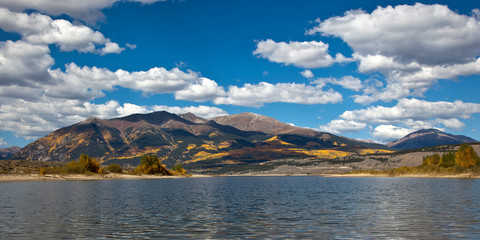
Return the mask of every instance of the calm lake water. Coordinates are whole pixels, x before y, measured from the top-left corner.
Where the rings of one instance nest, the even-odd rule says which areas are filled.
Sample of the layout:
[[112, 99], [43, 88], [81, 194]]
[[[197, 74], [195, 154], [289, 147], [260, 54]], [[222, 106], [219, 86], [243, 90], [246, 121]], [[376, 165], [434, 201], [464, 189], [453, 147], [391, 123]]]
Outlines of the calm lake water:
[[173, 239], [193, 237], [199, 239], [248, 238], [291, 239], [307, 238], [322, 239], [380, 238], [415, 239], [480, 238], [480, 180], [464, 179], [375, 178], [277, 177], [214, 177], [204, 178], [133, 180], [22, 182], [0, 182], [0, 238], [15, 239], [116, 238], [169, 238]]

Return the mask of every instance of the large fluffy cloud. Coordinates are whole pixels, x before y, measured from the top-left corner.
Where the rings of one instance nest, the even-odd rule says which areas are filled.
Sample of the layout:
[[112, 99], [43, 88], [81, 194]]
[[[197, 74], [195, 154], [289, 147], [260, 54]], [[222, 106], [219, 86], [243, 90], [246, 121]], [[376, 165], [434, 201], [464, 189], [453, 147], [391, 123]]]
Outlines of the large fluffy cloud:
[[[80, 52], [86, 52], [103, 54], [112, 53], [119, 53], [124, 50], [116, 43], [112, 42], [101, 33], [83, 25], [74, 25], [68, 21], [63, 19], [58, 19], [54, 20], [48, 16], [37, 13], [33, 13], [29, 14], [13, 12], [4, 8], [0, 8], [0, 28], [6, 31], [19, 33], [22, 37], [22, 40], [29, 43], [39, 45], [44, 45], [57, 44], [62, 51], [71, 51], [76, 50]], [[105, 46], [98, 49], [97, 46]]]
[[[471, 16], [459, 14], [442, 5], [426, 5], [418, 3], [414, 5], [404, 5], [380, 7], [370, 13], [360, 10], [347, 11], [344, 16], [334, 17], [323, 20], [317, 20], [317, 26], [306, 33], [312, 34], [319, 33], [325, 36], [333, 36], [338, 37], [345, 41], [354, 51], [353, 57], [359, 61], [358, 71], [365, 73], [379, 72], [387, 78], [387, 87], [378, 89], [374, 94], [364, 93], [365, 96], [358, 99], [358, 103], [368, 103], [380, 100], [391, 100], [378, 93], [384, 92], [388, 95], [396, 95], [396, 99], [409, 96], [420, 96], [439, 79], [453, 79], [459, 76], [466, 76], [480, 73], [480, 20], [477, 9], [473, 11]], [[404, 89], [400, 94], [398, 87]]]
[[220, 86], [214, 81], [210, 79], [202, 77], [197, 81], [186, 88], [175, 92], [175, 98], [181, 100], [187, 100], [200, 102], [209, 100], [214, 99], [218, 97], [222, 97], [226, 94], [224, 88]]
[[462, 101], [446, 102], [445, 101], [431, 102], [423, 100], [413, 99], [400, 99], [397, 105], [392, 107], [374, 106], [364, 109], [349, 111], [345, 111], [340, 117], [347, 120], [353, 120], [361, 122], [374, 123], [390, 123], [396, 121], [409, 119], [418, 120], [426, 120], [434, 118], [444, 119], [457, 118], [461, 118], [466, 119], [470, 118], [473, 113], [480, 113], [480, 104], [474, 103], [466, 103]]
[[29, 84], [38, 84], [42, 82], [48, 82], [50, 78], [47, 70], [54, 62], [53, 58], [49, 55], [50, 51], [48, 46], [31, 44], [26, 42], [20, 41], [14, 42], [10, 40], [5, 42], [0, 42], [0, 86], [9, 86], [13, 84], [23, 86]]
[[319, 129], [322, 131], [328, 132], [336, 134], [353, 132], [357, 132], [362, 130], [366, 128], [367, 124], [354, 121], [350, 120], [338, 119], [334, 120], [333, 120], [326, 125], [320, 127]]
[[[152, 68], [146, 71], [138, 71], [130, 72], [120, 69], [114, 72], [106, 68], [88, 67], [80, 67], [73, 63], [66, 65], [65, 72], [58, 69], [49, 71], [56, 82], [55, 86], [50, 86], [46, 89], [45, 94], [51, 97], [77, 99], [90, 100], [94, 98], [104, 96], [103, 90], [113, 90], [115, 86], [119, 86], [140, 91], [145, 95], [164, 93], [173, 93], [188, 88], [193, 84], [200, 80], [199, 74], [191, 71], [185, 72], [177, 68], [169, 70], [161, 67]], [[76, 89], [76, 93], [71, 93], [72, 88]], [[191, 97], [196, 99], [194, 95]]]
[[396, 126], [392, 125], [378, 125], [374, 130], [372, 134], [375, 138], [383, 142], [385, 142], [399, 139], [404, 137], [410, 133], [414, 131], [413, 130], [406, 128]]
[[324, 84], [331, 83], [329, 84], [339, 85], [346, 89], [349, 89], [355, 91], [359, 91], [363, 89], [364, 87], [361, 80], [352, 76], [345, 76], [339, 79], [330, 77], [331, 78], [320, 78], [316, 80], [312, 81], [312, 83], [320, 84]]
[[259, 107], [266, 103], [280, 102], [289, 103], [312, 104], [317, 104], [336, 103], [341, 102], [343, 98], [341, 94], [332, 90], [323, 91], [322, 86], [293, 83], [283, 83], [271, 84], [266, 82], [262, 82], [258, 84], [246, 84], [242, 87], [230, 86], [226, 96], [217, 98], [213, 101], [217, 104], [225, 104], [246, 106]]
[[119, 85], [125, 87], [141, 91], [145, 94], [153, 94], [173, 92], [185, 89], [199, 79], [199, 75], [192, 71], [185, 72], [180, 70], [179, 68], [175, 68], [168, 70], [162, 67], [157, 67], [144, 71], [129, 72], [122, 70], [118, 70], [114, 73], [117, 76]]
[[284, 42], [276, 42], [270, 39], [257, 42], [257, 48], [253, 53], [253, 54], [266, 59], [272, 62], [281, 63], [287, 65], [292, 65], [304, 68], [314, 68], [327, 67], [336, 62], [344, 62], [351, 60], [346, 58], [341, 54], [339, 52], [334, 59], [328, 52], [328, 44], [321, 42], [314, 41], [306, 42], [302, 42], [292, 41], [288, 43]]
[[[110, 7], [115, 3], [123, 0], [84, 0], [80, 1], [76, 0], [37, 0], [33, 1], [29, 0], [0, 0], [0, 7], [5, 7], [17, 11], [31, 10], [33, 9], [43, 13], [55, 16], [66, 14], [74, 18], [82, 20], [91, 24], [93, 24], [98, 20], [104, 18], [104, 14], [99, 10]], [[147, 4], [166, 0], [124, 0], [126, 1], [139, 2], [145, 4]]]
[[360, 10], [349, 11], [343, 16], [330, 18], [323, 21], [318, 20], [318, 26], [310, 30], [309, 34], [318, 32], [327, 35], [339, 37], [349, 44], [357, 53], [363, 56], [374, 55], [393, 57], [395, 62], [406, 64], [415, 62], [422, 65], [435, 66], [445, 64], [465, 63], [470, 62], [480, 54], [480, 27], [479, 20], [476, 15], [472, 16], [461, 15], [451, 10], [445, 5], [425, 5], [418, 3], [412, 6], [406, 5], [379, 7], [370, 14]]

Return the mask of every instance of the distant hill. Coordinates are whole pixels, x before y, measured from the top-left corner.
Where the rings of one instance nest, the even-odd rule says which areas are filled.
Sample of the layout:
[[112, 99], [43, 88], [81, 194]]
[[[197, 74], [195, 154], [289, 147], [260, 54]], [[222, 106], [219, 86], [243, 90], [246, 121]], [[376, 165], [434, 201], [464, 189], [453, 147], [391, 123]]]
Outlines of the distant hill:
[[18, 152], [21, 148], [17, 146], [11, 146], [13, 147], [4, 148], [0, 149], [0, 160], [8, 159], [13, 156], [16, 152]]
[[216, 118], [215, 121], [203, 119], [190, 113], [178, 115], [162, 111], [148, 114], [136, 114], [120, 118], [106, 120], [95, 118], [90, 118], [78, 123], [55, 131], [21, 149], [13, 158], [37, 161], [55, 161], [64, 162], [77, 159], [83, 153], [96, 158], [105, 164], [114, 163], [136, 165], [143, 154], [156, 154], [169, 166], [179, 163], [190, 169], [215, 168], [220, 168], [227, 165], [238, 165], [263, 162], [276, 159], [291, 158], [322, 158], [329, 159], [348, 156], [354, 154], [365, 154], [382, 151], [387, 151], [391, 149], [383, 145], [357, 141], [327, 133], [317, 132], [310, 129], [298, 128], [261, 115], [247, 114], [232, 115], [232, 118]]
[[424, 129], [411, 133], [400, 139], [389, 143], [386, 145], [396, 149], [403, 150], [421, 148], [435, 146], [451, 144], [455, 144], [468, 143], [478, 142], [477, 140], [461, 135], [454, 135], [446, 133], [436, 129]]

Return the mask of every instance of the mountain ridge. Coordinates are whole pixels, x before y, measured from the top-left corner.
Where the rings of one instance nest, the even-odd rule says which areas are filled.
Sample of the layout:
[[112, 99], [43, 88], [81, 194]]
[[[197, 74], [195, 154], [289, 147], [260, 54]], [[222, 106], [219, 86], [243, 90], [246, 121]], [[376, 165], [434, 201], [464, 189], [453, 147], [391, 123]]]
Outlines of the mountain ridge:
[[454, 144], [469, 143], [474, 143], [478, 141], [469, 137], [461, 135], [455, 135], [443, 132], [437, 129], [422, 129], [411, 133], [400, 139], [391, 142], [386, 145], [396, 149], [403, 150], [414, 149], [419, 148], [430, 147], [442, 145]]
[[17, 146], [11, 146], [13, 147], [9, 147], [0, 149], [0, 160], [3, 160], [8, 159], [13, 156], [16, 152], [18, 152], [21, 148]]

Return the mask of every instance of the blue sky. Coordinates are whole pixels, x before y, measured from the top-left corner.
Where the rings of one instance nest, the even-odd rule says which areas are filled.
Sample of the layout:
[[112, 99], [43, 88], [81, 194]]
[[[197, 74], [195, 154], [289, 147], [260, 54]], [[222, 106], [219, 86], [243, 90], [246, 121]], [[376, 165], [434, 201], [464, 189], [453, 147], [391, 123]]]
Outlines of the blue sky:
[[26, 0], [0, 0], [0, 147], [22, 146], [59, 128], [73, 124], [91, 116], [108, 119], [138, 113], [166, 110], [175, 113], [191, 112], [206, 118], [244, 112], [253, 112], [276, 118], [280, 121], [348, 137], [385, 142], [397, 139], [413, 131], [425, 128], [435, 128], [480, 139], [480, 102], [478, 97], [480, 72], [480, 12], [474, 1], [340, 1], [329, 2], [300, 0], [292, 1], [228, 1], [86, 0], [82, 1]]

